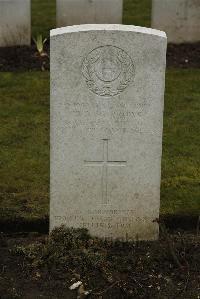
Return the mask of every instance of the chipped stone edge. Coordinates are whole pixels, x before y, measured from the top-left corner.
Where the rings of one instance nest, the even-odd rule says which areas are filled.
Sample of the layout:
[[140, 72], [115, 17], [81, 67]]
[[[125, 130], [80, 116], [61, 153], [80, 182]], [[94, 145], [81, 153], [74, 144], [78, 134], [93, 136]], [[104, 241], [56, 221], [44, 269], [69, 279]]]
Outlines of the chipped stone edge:
[[75, 33], [91, 31], [104, 31], [102, 30], [109, 31], [122, 31], [140, 33], [145, 34], [158, 36], [167, 39], [166, 32], [155, 29], [137, 26], [130, 25], [110, 24], [83, 24], [85, 25], [80, 25], [68, 26], [50, 30], [50, 35], [51, 37], [60, 35], [68, 33]]

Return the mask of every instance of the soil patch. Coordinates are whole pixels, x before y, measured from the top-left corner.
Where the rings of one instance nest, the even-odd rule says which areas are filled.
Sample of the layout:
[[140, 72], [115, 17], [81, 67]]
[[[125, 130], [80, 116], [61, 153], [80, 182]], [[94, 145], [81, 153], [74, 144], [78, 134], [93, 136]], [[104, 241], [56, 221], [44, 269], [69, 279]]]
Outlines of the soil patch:
[[8, 47], [4, 48], [0, 47], [0, 71], [5, 71], [9, 72], [18, 71], [28, 71], [45, 70], [49, 70], [49, 44], [45, 45], [44, 49], [48, 56], [46, 56], [40, 57], [38, 53], [37, 52], [36, 47], [33, 43], [31, 46], [20, 46]]
[[170, 44], [168, 45], [167, 56], [167, 65], [168, 67], [185, 68], [200, 68], [200, 42], [192, 44], [179, 44], [181, 45]]
[[[45, 46], [45, 50], [48, 56], [40, 57], [37, 53], [35, 45], [33, 43], [30, 47], [28, 46], [20, 46], [4, 48], [0, 48], [0, 71], [20, 71], [43, 70], [49, 70], [49, 41]], [[167, 67], [186, 68], [200, 68], [200, 42], [192, 44], [183, 44], [179, 45], [171, 44], [168, 45], [167, 58]]]
[[[180, 298], [189, 299], [199, 298], [200, 284], [200, 237], [191, 233], [185, 233], [177, 232], [169, 235], [163, 228], [160, 240], [155, 242], [135, 242], [130, 243], [112, 242], [91, 238], [85, 230], [68, 229], [61, 227], [53, 232], [50, 239], [45, 235], [31, 234], [25, 235], [21, 234], [9, 235], [2, 234], [0, 240], [0, 299], [23, 298], [77, 298], [79, 292], [79, 298], [118, 299], [124, 298], [167, 299]], [[70, 291], [69, 287], [78, 281], [82, 281], [82, 286], [78, 290]]]

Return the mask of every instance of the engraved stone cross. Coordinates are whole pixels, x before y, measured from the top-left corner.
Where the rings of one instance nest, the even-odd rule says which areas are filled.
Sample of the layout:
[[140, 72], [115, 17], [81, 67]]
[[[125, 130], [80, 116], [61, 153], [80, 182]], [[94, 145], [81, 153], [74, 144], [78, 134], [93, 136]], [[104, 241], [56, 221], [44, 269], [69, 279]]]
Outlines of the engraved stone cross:
[[99, 161], [83, 161], [85, 162], [87, 166], [92, 166], [101, 167], [102, 169], [102, 182], [101, 180], [102, 188], [102, 202], [103, 204], [107, 204], [109, 203], [107, 191], [108, 189], [108, 167], [112, 167], [116, 166], [120, 167], [126, 166], [127, 161], [115, 161], [109, 160], [109, 156], [108, 154], [109, 150], [108, 146], [109, 140], [107, 139], [103, 139], [103, 160]]

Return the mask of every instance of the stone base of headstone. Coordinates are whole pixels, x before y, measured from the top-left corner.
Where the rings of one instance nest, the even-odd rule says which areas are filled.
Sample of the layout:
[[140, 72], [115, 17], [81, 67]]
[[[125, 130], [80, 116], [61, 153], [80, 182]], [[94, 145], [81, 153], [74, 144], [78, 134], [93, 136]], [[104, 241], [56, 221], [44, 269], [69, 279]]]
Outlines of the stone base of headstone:
[[123, 4], [123, 0], [57, 0], [57, 27], [63, 27], [68, 25], [91, 24], [121, 24], [122, 22]]
[[180, 43], [191, 42], [189, 43], [200, 41], [200, 0], [152, 0], [152, 28], [162, 30], [166, 32], [168, 40], [168, 42], [175, 43]]
[[0, 47], [3, 47], [19, 45], [30, 45], [31, 41], [31, 0], [0, 0]]

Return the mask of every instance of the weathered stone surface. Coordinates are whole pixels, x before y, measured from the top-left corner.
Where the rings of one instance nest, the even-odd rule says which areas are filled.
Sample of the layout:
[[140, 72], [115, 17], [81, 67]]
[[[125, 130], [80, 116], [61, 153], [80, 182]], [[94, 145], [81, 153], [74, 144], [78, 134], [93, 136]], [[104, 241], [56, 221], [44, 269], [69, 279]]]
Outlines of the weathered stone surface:
[[57, 27], [67, 26], [68, 25], [91, 24], [122, 24], [123, 0], [57, 0]]
[[193, 42], [200, 41], [200, 0], [153, 0], [152, 5], [153, 3], [152, 10], [152, 28], [154, 28], [165, 31], [167, 35], [168, 41], [174, 43]]
[[164, 91], [166, 54], [166, 35], [159, 31], [140, 27], [117, 25], [84, 25], [68, 27], [51, 31], [51, 195], [50, 228], [64, 224], [70, 227], [87, 227], [92, 235], [109, 238], [140, 239], [152, 240], [158, 238], [158, 225], [154, 220], [159, 217], [160, 191], [160, 177], [162, 142], [163, 99]]
[[19, 45], [29, 45], [31, 40], [31, 4], [30, 0], [0, 0], [0, 47]]

